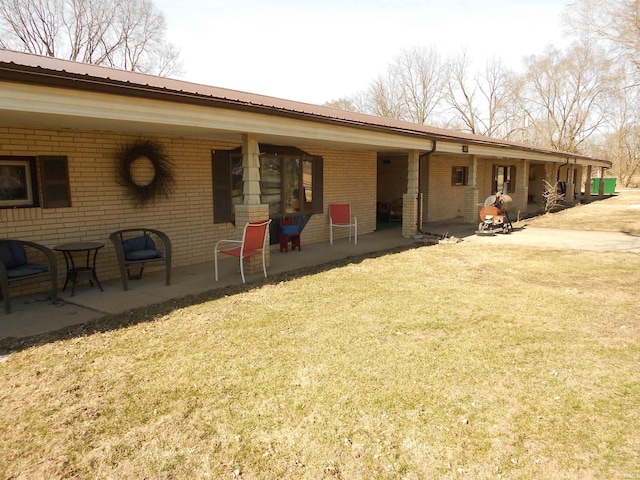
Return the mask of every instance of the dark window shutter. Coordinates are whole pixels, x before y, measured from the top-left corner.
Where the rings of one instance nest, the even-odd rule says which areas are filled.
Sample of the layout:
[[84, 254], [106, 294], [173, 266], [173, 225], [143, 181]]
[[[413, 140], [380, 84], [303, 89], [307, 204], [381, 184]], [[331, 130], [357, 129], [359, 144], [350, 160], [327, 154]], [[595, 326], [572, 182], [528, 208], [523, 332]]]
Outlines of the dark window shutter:
[[312, 205], [313, 213], [319, 214], [323, 212], [323, 157], [314, 157], [312, 165], [313, 191]]
[[227, 223], [232, 221], [231, 181], [230, 162], [229, 151], [212, 151], [212, 158], [213, 192], [214, 206], [214, 223]]
[[71, 207], [71, 202], [68, 168], [68, 158], [65, 156], [40, 156], [38, 159], [42, 189], [43, 208], [54, 208]]

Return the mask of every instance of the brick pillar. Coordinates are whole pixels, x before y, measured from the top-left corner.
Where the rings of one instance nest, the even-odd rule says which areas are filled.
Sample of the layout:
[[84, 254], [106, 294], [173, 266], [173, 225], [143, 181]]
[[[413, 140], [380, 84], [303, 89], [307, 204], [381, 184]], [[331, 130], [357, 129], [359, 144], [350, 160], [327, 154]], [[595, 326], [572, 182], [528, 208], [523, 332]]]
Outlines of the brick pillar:
[[403, 208], [402, 231], [403, 238], [411, 238], [415, 237], [418, 231], [417, 225], [418, 203], [418, 194], [403, 194]]
[[[269, 219], [269, 206], [266, 204], [250, 205], [236, 205], [235, 208], [237, 239], [241, 239], [246, 223], [253, 221], [260, 221]], [[262, 272], [262, 261], [261, 256], [254, 256], [244, 260], [244, 266], [245, 274], [249, 274]], [[269, 239], [267, 236], [266, 255], [266, 262], [267, 268], [270, 264], [270, 256]]]
[[591, 183], [592, 169], [592, 165], [588, 165], [587, 168], [587, 173], [585, 179], [585, 183], [584, 187], [585, 189], [584, 198], [585, 202], [590, 202], [591, 198]]
[[245, 205], [256, 205], [260, 204], [260, 174], [259, 151], [259, 147], [257, 135], [251, 134], [243, 134], [243, 141], [242, 149], [243, 161], [243, 192]]
[[417, 217], [418, 213], [419, 161], [419, 151], [415, 150], [410, 150], [408, 157], [408, 166], [407, 189], [407, 193], [403, 195], [403, 206], [402, 229], [403, 238], [411, 238], [415, 236], [421, 226]]
[[464, 223], [476, 223], [479, 218], [479, 191], [477, 187], [477, 157], [473, 154], [470, 158], [470, 162], [468, 174], [468, 184], [464, 198]]

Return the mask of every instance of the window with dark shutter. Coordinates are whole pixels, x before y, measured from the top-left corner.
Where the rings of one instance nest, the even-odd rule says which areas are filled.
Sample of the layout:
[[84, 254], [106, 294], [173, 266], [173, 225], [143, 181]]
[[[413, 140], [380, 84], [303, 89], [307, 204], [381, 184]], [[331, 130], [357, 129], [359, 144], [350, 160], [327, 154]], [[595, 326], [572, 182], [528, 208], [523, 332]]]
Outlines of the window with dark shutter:
[[319, 214], [323, 212], [323, 157], [314, 157], [313, 162], [313, 176], [312, 180], [313, 186], [313, 194], [312, 203], [313, 213]]
[[[323, 213], [323, 157], [310, 155], [295, 147], [260, 144], [260, 152], [261, 202], [269, 205], [270, 218], [278, 218], [284, 215], [291, 216]], [[242, 167], [242, 159], [241, 149], [212, 151], [212, 161], [214, 196], [214, 223], [234, 222], [233, 204], [242, 203], [243, 194]]]
[[42, 189], [42, 204], [43, 208], [56, 208], [71, 207], [71, 201], [68, 167], [68, 158], [65, 156], [40, 156], [38, 159]]

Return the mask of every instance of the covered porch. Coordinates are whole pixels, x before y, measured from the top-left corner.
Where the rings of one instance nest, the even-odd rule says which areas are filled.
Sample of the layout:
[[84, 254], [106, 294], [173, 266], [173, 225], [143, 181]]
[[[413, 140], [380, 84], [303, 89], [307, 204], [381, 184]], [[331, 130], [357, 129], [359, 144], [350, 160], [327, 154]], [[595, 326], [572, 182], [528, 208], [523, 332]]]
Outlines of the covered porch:
[[[10, 315], [0, 314], [0, 341], [9, 337], [22, 338], [76, 326], [111, 315], [123, 314], [132, 310], [173, 301], [175, 308], [183, 307], [196, 300], [196, 296], [216, 291], [232, 293], [238, 289], [250, 289], [265, 283], [285, 281], [288, 273], [292, 276], [311, 274], [315, 271], [335, 267], [346, 261], [358, 262], [365, 258], [390, 253], [397, 249], [411, 248], [428, 244], [428, 239], [418, 240], [403, 238], [395, 229], [379, 231], [359, 236], [357, 245], [345, 239], [336, 240], [332, 246], [325, 242], [302, 245], [302, 251], [280, 253], [277, 245], [271, 246], [268, 278], [264, 279], [261, 272], [248, 275], [246, 287], [242, 286], [237, 259], [229, 257], [220, 262], [220, 282], [214, 280], [213, 251], [211, 261], [173, 268], [171, 286], [165, 286], [164, 269], [146, 272], [142, 280], [130, 281], [129, 291], [123, 291], [120, 279], [102, 280], [103, 292], [96, 286], [91, 287], [88, 282], [80, 282], [72, 298], [68, 288], [65, 292], [59, 291], [59, 303], [52, 305], [44, 293], [13, 298], [13, 311]], [[472, 233], [468, 226], [432, 225], [432, 229], [444, 234], [461, 236]]]

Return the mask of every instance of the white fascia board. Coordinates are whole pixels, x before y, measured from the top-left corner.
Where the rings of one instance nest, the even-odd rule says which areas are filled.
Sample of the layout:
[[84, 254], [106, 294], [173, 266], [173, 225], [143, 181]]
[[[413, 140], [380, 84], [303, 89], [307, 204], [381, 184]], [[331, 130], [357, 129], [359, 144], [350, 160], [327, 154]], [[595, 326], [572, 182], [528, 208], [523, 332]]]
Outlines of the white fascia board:
[[[462, 140], [460, 143], [448, 141], [437, 141], [436, 153], [449, 153], [459, 155], [475, 155], [481, 157], [487, 157], [502, 158], [512, 160], [524, 160], [536, 162], [553, 163], [566, 163], [569, 159], [569, 164], [598, 166], [608, 168], [610, 167], [610, 163], [605, 161], [594, 159], [588, 159], [580, 157], [576, 158], [569, 155], [560, 153], [551, 153], [539, 152], [507, 146], [502, 147], [498, 146], [494, 147], [486, 145], [477, 145], [466, 143]], [[468, 152], [462, 153], [463, 144], [468, 147]]]
[[204, 129], [233, 133], [249, 133], [332, 142], [377, 148], [394, 148], [405, 150], [429, 151], [432, 147], [432, 141], [424, 137], [380, 132], [359, 128], [238, 110], [194, 105], [175, 102], [57, 88], [21, 84], [9, 82], [0, 82], [0, 110], [82, 119], [81, 125], [86, 129], [91, 129], [91, 120], [118, 122], [138, 122], [165, 127], [169, 125], [183, 128], [193, 128], [200, 132]]

